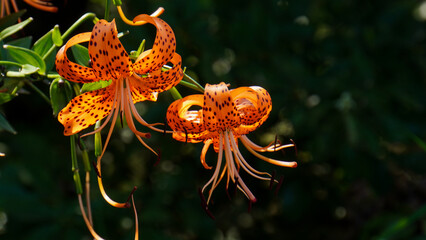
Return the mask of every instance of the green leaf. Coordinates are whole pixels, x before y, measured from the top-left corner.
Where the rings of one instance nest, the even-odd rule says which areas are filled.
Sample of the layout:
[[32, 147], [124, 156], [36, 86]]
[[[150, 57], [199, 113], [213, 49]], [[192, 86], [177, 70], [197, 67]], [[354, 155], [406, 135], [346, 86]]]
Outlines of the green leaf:
[[12, 35], [17, 32], [23, 28], [33, 20], [34, 19], [30, 17], [24, 21], [17, 24], [11, 26], [7, 28], [0, 32], [0, 40], [2, 40], [7, 37], [11, 35]]
[[0, 116], [0, 129], [3, 129], [11, 133], [15, 134], [17, 133], [7, 120], [5, 118], [1, 113]]
[[27, 11], [24, 9], [22, 10], [8, 15], [1, 18], [0, 19], [0, 31], [1, 31], [12, 25], [18, 21], [19, 17], [20, 17]]
[[52, 70], [55, 64], [55, 62], [57, 51], [55, 48], [54, 50], [49, 53], [50, 54], [46, 56], [44, 60], [46, 65], [46, 72], [48, 72]]
[[88, 64], [90, 59], [89, 55], [88, 50], [87, 48], [81, 45], [78, 44], [73, 46], [72, 45], [71, 49], [76, 62], [81, 65], [84, 66], [88, 67]]
[[72, 88], [69, 82], [61, 78], [57, 78], [52, 81], [52, 82], [50, 86], [50, 99], [53, 111], [53, 115], [55, 115], [55, 116], [67, 105], [69, 101], [72, 97]]
[[31, 74], [35, 73], [40, 69], [38, 68], [28, 64], [24, 64], [23, 66], [22, 64], [20, 71], [8, 71], [6, 74], [6, 76], [11, 77], [24, 77]]
[[0, 105], [10, 101], [11, 100], [16, 96], [8, 93], [0, 93]]
[[52, 39], [54, 44], [59, 47], [62, 46], [63, 42], [59, 28], [59, 26], [57, 25], [55, 25], [52, 33]]
[[4, 48], [7, 49], [11, 57], [19, 63], [24, 64], [29, 64], [34, 66], [35, 67], [39, 68], [38, 73], [42, 75], [44, 75], [46, 71], [46, 67], [45, 63], [41, 57], [35, 52], [31, 50], [24, 48], [8, 45], [4, 45]]
[[51, 30], [37, 40], [34, 44], [32, 50], [34, 51], [41, 56], [44, 56], [48, 51], [54, 44], [52, 39], [52, 35], [53, 29]]
[[29, 49], [31, 45], [32, 40], [32, 36], [28, 36], [26, 37], [21, 38], [11, 41], [7, 42], [7, 45], [11, 45], [20, 47]]
[[107, 87], [108, 86], [112, 83], [112, 80], [108, 80], [110, 81], [100, 81], [89, 83], [85, 83], [82, 87], [80, 91], [81, 92], [83, 93], [84, 92], [92, 91]]

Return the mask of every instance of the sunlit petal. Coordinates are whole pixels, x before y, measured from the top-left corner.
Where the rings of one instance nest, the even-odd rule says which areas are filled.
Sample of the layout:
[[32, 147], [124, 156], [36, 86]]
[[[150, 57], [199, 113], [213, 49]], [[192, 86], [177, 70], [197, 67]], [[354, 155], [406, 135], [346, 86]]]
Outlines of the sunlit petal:
[[94, 124], [99, 120], [107, 116], [111, 111], [113, 104], [115, 87], [114, 83], [109, 86], [105, 88], [89, 92], [87, 92], [76, 97], [71, 101], [68, 104], [58, 115], [58, 120], [65, 126], [64, 135], [71, 135], [76, 133]]
[[92, 66], [96, 74], [99, 79], [116, 79], [120, 77], [126, 77], [130, 75], [130, 68], [131, 62], [126, 51], [117, 37], [117, 31], [115, 21], [108, 22], [104, 20], [99, 20], [93, 28], [88, 48], [90, 58], [92, 62]]
[[91, 82], [98, 81], [98, 79], [94, 72], [92, 68], [85, 67], [70, 61], [67, 56], [67, 50], [71, 47], [75, 45], [80, 43], [89, 41], [91, 34], [90, 32], [87, 32], [76, 35], [69, 40], [58, 52], [56, 56], [56, 63], [55, 61], [57, 71], [60, 75], [70, 81], [81, 83], [86, 83]]

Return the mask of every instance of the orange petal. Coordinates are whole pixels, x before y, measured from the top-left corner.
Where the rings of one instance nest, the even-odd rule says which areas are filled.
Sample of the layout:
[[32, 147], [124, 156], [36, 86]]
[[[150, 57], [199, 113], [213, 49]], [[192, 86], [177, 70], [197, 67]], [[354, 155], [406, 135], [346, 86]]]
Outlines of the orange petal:
[[166, 22], [159, 18], [154, 17], [144, 14], [136, 16], [133, 20], [133, 22], [141, 21], [145, 21], [152, 24], [157, 28], [157, 32], [155, 40], [152, 49], [149, 50], [141, 54], [136, 61], [133, 66], [134, 71], [139, 74], [143, 74], [151, 72], [159, 69], [170, 61], [174, 56], [176, 45], [175, 36], [170, 26]]
[[91, 34], [90, 32], [87, 32], [76, 35], [69, 40], [58, 52], [56, 56], [56, 63], [55, 61], [57, 71], [60, 75], [68, 80], [75, 82], [81, 83], [85, 83], [97, 81], [97, 78], [92, 68], [88, 68], [84, 66], [82, 66], [70, 61], [67, 56], [66, 53], [69, 48], [75, 45], [80, 43], [89, 41]]
[[126, 51], [117, 37], [117, 32], [115, 20], [108, 22], [105, 20], [99, 20], [95, 25], [92, 31], [88, 49], [90, 58], [92, 62], [92, 66], [98, 78], [106, 80], [109, 79], [117, 79], [121, 77], [126, 77], [130, 75], [130, 68], [131, 62]]
[[177, 100], [170, 105], [167, 111], [167, 120], [168, 124], [174, 131], [173, 138], [179, 141], [186, 142], [191, 142], [193, 143], [202, 141], [210, 137], [207, 136], [211, 133], [206, 131], [203, 124], [202, 114], [203, 110], [188, 110], [193, 106], [202, 107], [203, 95], [195, 94], [197, 95], [191, 95], [181, 99]]
[[161, 92], [166, 91], [173, 87], [177, 85], [183, 77], [183, 72], [181, 68], [181, 58], [179, 54], [175, 53], [170, 61], [174, 66], [166, 71], [159, 71], [149, 74], [148, 77], [142, 78], [140, 79], [144, 82], [143, 84], [152, 91]]
[[234, 132], [243, 135], [255, 130], [257, 128], [268, 118], [269, 114], [272, 109], [272, 105], [271, 98], [268, 92], [264, 89], [260, 87], [256, 86], [250, 87], [241, 87], [230, 91], [233, 100], [236, 104], [237, 109], [241, 120], [241, 124], [238, 128], [234, 129]]
[[77, 133], [86, 128], [94, 124], [99, 120], [104, 118], [110, 113], [113, 106], [115, 86], [114, 81], [110, 86], [98, 90], [87, 92], [78, 96], [71, 100], [68, 104], [58, 115], [58, 120], [65, 126], [64, 135], [68, 136]]
[[134, 103], [135, 103], [148, 100], [149, 101], [156, 101], [157, 99], [158, 93], [152, 91], [146, 87], [144, 82], [142, 80], [146, 78], [138, 77], [136, 75], [132, 75], [129, 79], [130, 90], [132, 95], [132, 99]]
[[204, 95], [203, 114], [203, 120], [205, 124], [206, 129], [211, 132], [224, 131], [228, 128], [235, 127], [239, 126], [240, 122], [240, 118], [236, 108], [226, 84], [222, 82], [222, 83], [215, 85], [206, 84]]

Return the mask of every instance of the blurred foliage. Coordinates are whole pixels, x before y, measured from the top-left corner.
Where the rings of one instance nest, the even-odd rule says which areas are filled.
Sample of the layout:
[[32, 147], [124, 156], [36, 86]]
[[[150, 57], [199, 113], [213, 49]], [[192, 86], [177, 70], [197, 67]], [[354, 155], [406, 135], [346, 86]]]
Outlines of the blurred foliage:
[[[296, 159], [300, 163], [297, 169], [281, 169], [264, 163], [243, 153], [257, 169], [271, 171], [275, 169], [285, 179], [279, 192], [269, 191], [269, 184], [245, 175], [245, 180], [259, 200], [248, 213], [248, 201], [238, 191], [229, 202], [223, 183], [215, 192], [211, 209], [217, 220], [210, 219], [203, 210], [197, 191], [211, 176], [212, 171], [204, 170], [199, 161], [201, 144], [191, 145], [173, 141], [170, 136], [153, 133], [148, 143], [163, 152], [160, 163], [155, 167], [156, 157], [140, 145], [127, 128], [116, 130], [103, 161], [104, 183], [113, 199], [126, 199], [134, 185], [139, 187], [134, 196], [140, 217], [141, 239], [426, 239], [426, 156], [425, 152], [426, 132], [425, 121], [426, 57], [425, 2], [411, 0], [389, 1], [281, 1], [226, 1], [222, 0], [178, 1], [124, 1], [123, 8], [129, 17], [152, 12], [160, 5], [166, 9], [162, 17], [176, 31], [177, 51], [182, 57], [188, 73], [202, 83], [229, 82], [232, 87], [259, 85], [269, 90], [273, 100], [273, 110], [268, 121], [249, 137], [259, 143], [266, 144], [278, 136], [283, 143], [292, 138], [298, 146], [298, 155], [293, 152], [270, 154], [277, 159]], [[7, 155], [0, 159], [0, 238], [5, 239], [90, 239], [79, 211], [72, 176], [68, 139], [62, 135], [63, 128], [52, 115], [52, 108], [27, 86], [20, 85], [20, 96], [2, 105], [1, 111], [17, 133], [0, 132], [0, 151]], [[57, 14], [28, 11], [21, 19], [33, 18], [32, 24], [17, 35], [33, 36], [33, 40], [40, 38], [57, 24], [63, 32], [85, 12], [95, 12], [98, 17], [104, 14], [103, 1], [93, 1], [81, 4], [85, 1], [67, 1], [68, 11], [63, 10]], [[93, 174], [92, 189], [94, 224], [99, 233], [108, 239], [132, 239], [134, 224], [131, 210], [115, 209], [107, 205], [99, 194]], [[118, 30], [131, 32], [131, 36], [123, 36], [121, 40], [128, 50], [137, 49], [142, 38], [146, 38], [148, 47], [153, 41], [153, 27], [128, 27], [117, 18]], [[141, 115], [149, 122], [164, 122], [165, 112], [173, 97], [167, 93], [160, 95], [158, 103], [139, 103]], [[47, 95], [50, 86], [39, 81], [38, 86]], [[195, 92], [178, 86], [183, 96]], [[206, 156], [209, 163], [216, 161], [213, 151]], [[93, 153], [93, 138], [87, 137], [86, 142]], [[91, 31], [91, 24], [80, 26], [81, 31]], [[110, 16], [118, 18], [113, 9]]]

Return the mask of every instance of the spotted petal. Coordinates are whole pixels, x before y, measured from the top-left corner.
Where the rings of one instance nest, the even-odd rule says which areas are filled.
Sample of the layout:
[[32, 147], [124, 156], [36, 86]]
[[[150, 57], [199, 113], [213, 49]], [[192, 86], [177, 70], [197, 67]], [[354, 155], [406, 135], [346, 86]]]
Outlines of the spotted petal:
[[56, 56], [56, 63], [55, 61], [57, 71], [60, 75], [68, 80], [75, 82], [82, 83], [87, 83], [96, 81], [97, 77], [94, 72], [92, 68], [85, 67], [70, 61], [66, 54], [68, 49], [73, 46], [80, 43], [89, 41], [91, 35], [90, 31], [85, 33], [82, 33], [75, 36], [70, 39], [58, 52]]
[[203, 115], [203, 119], [207, 130], [211, 132], [224, 131], [229, 128], [233, 127], [237, 127], [240, 123], [240, 118], [236, 108], [226, 84], [222, 82], [222, 83], [215, 85], [206, 84], [204, 96]]
[[169, 107], [167, 111], [167, 120], [168, 124], [174, 131], [173, 138], [179, 141], [196, 143], [209, 138], [210, 132], [206, 131], [205, 127], [204, 127], [202, 115], [203, 111], [202, 109], [196, 110], [188, 110], [192, 107], [197, 106], [201, 108], [203, 104], [203, 95], [195, 94], [197, 95], [191, 95], [181, 99], [174, 101]]
[[256, 129], [267, 119], [272, 108], [271, 98], [268, 92], [264, 89], [260, 87], [256, 86], [250, 87], [241, 87], [230, 91], [232, 98], [236, 105], [241, 121], [241, 125], [233, 131], [241, 135], [247, 134], [252, 131]]
[[98, 90], [87, 92], [78, 96], [73, 99], [68, 104], [58, 115], [58, 120], [65, 126], [64, 135], [68, 136], [77, 133], [86, 128], [92, 125], [97, 121], [107, 116], [111, 111], [113, 105], [114, 97], [115, 85], [114, 81], [110, 86]]
[[145, 14], [136, 16], [133, 20], [134, 22], [139, 21], [145, 21], [153, 25], [157, 28], [157, 32], [155, 40], [152, 49], [146, 51], [140, 55], [133, 66], [134, 71], [139, 74], [143, 74], [155, 71], [160, 69], [171, 60], [174, 56], [176, 45], [175, 36], [170, 26], [166, 22], [159, 18], [150, 16]]
[[131, 62], [127, 53], [118, 38], [115, 20], [108, 22], [105, 20], [99, 20], [95, 25], [92, 31], [88, 49], [93, 69], [98, 78], [106, 80], [111, 79], [117, 79], [121, 77], [125, 77], [130, 75], [130, 68]]

